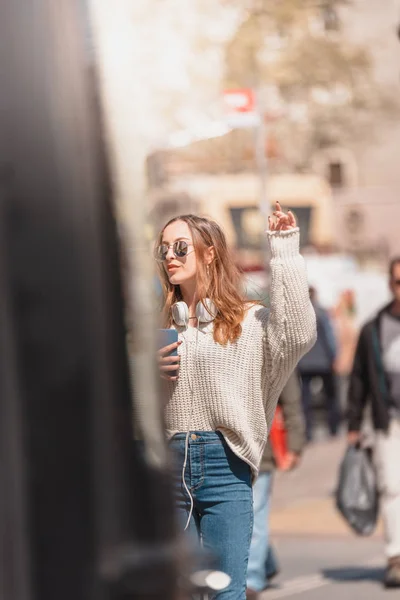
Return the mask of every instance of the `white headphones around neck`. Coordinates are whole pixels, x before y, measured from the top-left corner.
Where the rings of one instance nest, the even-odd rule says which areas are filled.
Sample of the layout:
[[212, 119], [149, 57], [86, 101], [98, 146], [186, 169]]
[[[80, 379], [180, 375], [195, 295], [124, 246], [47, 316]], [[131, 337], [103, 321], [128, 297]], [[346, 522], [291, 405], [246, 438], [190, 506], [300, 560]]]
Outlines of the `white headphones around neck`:
[[[208, 323], [214, 320], [218, 312], [217, 308], [212, 300], [205, 298], [204, 301], [198, 301], [196, 308], [196, 317], [199, 323]], [[176, 302], [172, 307], [172, 317], [176, 325], [183, 327], [187, 327], [189, 323], [189, 309], [187, 305], [184, 301]]]

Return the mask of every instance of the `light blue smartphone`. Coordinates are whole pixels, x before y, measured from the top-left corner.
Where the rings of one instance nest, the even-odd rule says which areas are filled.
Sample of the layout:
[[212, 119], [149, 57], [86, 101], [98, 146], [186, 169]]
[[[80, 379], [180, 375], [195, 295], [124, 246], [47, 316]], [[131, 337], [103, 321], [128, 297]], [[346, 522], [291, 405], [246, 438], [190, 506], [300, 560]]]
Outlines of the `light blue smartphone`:
[[[169, 328], [171, 329], [158, 329], [158, 347], [159, 349], [166, 346], [174, 343], [178, 341], [178, 333], [176, 329]], [[170, 356], [177, 356], [178, 354], [177, 348], [168, 354]], [[177, 375], [179, 371], [169, 371], [169, 375], [173, 377]]]

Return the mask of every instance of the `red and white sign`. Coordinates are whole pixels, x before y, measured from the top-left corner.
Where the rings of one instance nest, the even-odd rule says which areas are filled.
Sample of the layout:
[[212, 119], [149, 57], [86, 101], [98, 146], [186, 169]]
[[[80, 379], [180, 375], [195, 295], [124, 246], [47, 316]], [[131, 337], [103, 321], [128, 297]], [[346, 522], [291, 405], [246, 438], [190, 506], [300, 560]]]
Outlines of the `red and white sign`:
[[239, 88], [237, 89], [228, 89], [223, 92], [223, 99], [225, 106], [226, 117], [228, 124], [232, 127], [255, 127], [259, 122], [259, 118], [256, 111], [256, 104], [254, 91], [249, 88]]
[[233, 89], [225, 90], [223, 94], [224, 101], [229, 111], [243, 113], [250, 112], [254, 112], [255, 108], [255, 102], [254, 93], [252, 89], [247, 89]]

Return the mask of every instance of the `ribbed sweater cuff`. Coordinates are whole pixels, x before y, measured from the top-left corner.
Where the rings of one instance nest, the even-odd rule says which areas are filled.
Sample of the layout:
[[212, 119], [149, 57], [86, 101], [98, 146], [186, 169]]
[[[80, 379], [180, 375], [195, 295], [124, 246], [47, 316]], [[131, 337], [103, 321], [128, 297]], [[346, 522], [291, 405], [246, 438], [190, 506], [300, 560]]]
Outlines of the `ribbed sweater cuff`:
[[293, 229], [285, 231], [266, 231], [273, 259], [275, 257], [284, 259], [293, 257], [299, 255], [299, 243], [300, 239], [299, 228], [297, 227]]

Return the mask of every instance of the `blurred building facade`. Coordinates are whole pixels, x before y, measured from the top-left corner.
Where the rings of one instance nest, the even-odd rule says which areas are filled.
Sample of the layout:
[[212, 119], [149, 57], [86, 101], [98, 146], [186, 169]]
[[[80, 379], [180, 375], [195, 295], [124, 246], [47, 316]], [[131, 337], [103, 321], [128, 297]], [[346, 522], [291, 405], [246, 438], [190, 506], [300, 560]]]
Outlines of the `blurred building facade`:
[[[399, 98], [400, 74], [400, 0], [386, 0], [383, 7], [381, 0], [353, 0], [336, 8], [337, 14], [329, 13], [329, 21], [318, 28], [316, 35], [337, 35], [336, 41], [366, 49], [372, 64], [373, 92], [391, 97], [394, 103], [391, 110], [371, 110], [366, 121], [366, 129], [359, 138], [348, 136], [346, 141], [322, 143], [299, 170], [299, 157], [291, 159], [303, 149], [287, 128], [285, 143], [281, 143], [279, 123], [267, 124], [268, 137], [265, 148], [268, 160], [267, 195], [271, 204], [277, 199], [295, 211], [302, 227], [304, 244], [314, 246], [318, 252], [337, 251], [354, 255], [361, 266], [384, 269], [390, 256], [400, 253], [398, 226], [400, 219], [400, 170], [398, 166], [397, 149], [400, 144], [400, 103], [394, 108]], [[230, 242], [243, 257], [259, 244], [263, 223], [258, 210], [260, 188], [254, 151], [254, 131], [234, 130], [223, 135], [152, 153], [148, 162], [148, 171], [153, 224], [156, 228], [171, 215], [189, 211], [200, 212], [214, 217], [224, 225]], [[280, 118], [284, 121], [291, 116], [287, 112]]]
[[[400, 143], [400, 114], [377, 115], [368, 143], [355, 139], [346, 147], [334, 146], [323, 149], [313, 157], [313, 170], [330, 182], [333, 191], [335, 239], [338, 249], [353, 253], [362, 264], [384, 268], [389, 257], [400, 253], [399, 225], [400, 221], [400, 172], [398, 154]], [[354, 0], [340, 10], [340, 21], [343, 34], [354, 42], [367, 47], [371, 56], [376, 85], [391, 91], [394, 98], [400, 98], [400, 0], [388, 0], [383, 3], [379, 0]]]
[[[260, 184], [258, 175], [250, 171], [238, 173], [190, 173], [169, 179], [169, 195], [160, 195], [156, 210], [162, 221], [180, 212], [199, 212], [217, 220], [223, 226], [230, 244], [240, 250], [255, 250], [260, 248], [265, 221], [260, 217], [258, 201], [260, 193]], [[305, 246], [312, 244], [321, 248], [331, 248], [334, 235], [332, 223], [332, 199], [331, 190], [325, 179], [313, 174], [275, 174], [268, 177], [267, 196], [272, 207], [277, 200], [285, 209], [290, 208], [295, 214], [302, 229], [302, 241]]]
[[[264, 260], [263, 241], [266, 221], [260, 212], [261, 185], [255, 157], [254, 131], [234, 130], [218, 138], [201, 140], [182, 148], [163, 150], [150, 155], [148, 161], [149, 196], [152, 209], [149, 219], [156, 231], [172, 216], [189, 212], [199, 213], [217, 220], [223, 227], [230, 245], [236, 249], [238, 262], [243, 267], [253, 264], [262, 265]], [[316, 173], [297, 173], [286, 168], [280, 169], [280, 159], [274, 155], [274, 149], [269, 138], [265, 150], [270, 166], [266, 179], [266, 195], [271, 211], [278, 200], [286, 211], [289, 207], [294, 212], [301, 228], [303, 247], [311, 246], [323, 252], [334, 250], [335, 233], [334, 228], [332, 190], [325, 178]]]

